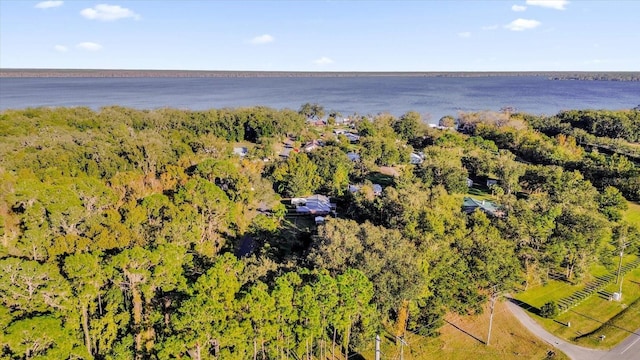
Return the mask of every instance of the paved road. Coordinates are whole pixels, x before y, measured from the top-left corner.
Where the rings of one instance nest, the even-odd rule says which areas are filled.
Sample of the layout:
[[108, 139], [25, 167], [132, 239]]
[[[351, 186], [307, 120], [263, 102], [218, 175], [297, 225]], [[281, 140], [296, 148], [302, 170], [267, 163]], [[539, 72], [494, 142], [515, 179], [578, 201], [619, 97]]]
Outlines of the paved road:
[[638, 329], [617, 346], [608, 352], [606, 357], [602, 358], [603, 359], [637, 360], [640, 360], [640, 329]]
[[528, 330], [541, 339], [554, 347], [559, 349], [572, 359], [577, 360], [640, 360], [640, 328], [635, 332], [613, 349], [609, 351], [595, 350], [571, 344], [566, 341], [559, 338], [546, 331], [543, 327], [536, 322], [518, 305], [511, 301], [507, 301], [507, 306], [514, 315]]

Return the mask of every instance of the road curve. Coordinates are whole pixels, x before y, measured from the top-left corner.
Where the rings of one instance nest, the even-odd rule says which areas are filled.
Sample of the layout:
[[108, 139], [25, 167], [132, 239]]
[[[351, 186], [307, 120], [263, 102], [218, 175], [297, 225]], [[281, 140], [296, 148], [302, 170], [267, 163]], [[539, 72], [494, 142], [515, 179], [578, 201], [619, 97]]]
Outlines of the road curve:
[[576, 360], [601, 360], [608, 359], [609, 352], [605, 351], [590, 349], [571, 344], [566, 341], [555, 336], [547, 331], [527, 314], [525, 310], [508, 298], [507, 299], [507, 306], [516, 318], [531, 332], [536, 336], [549, 344], [565, 353], [569, 358]]
[[615, 347], [608, 351], [596, 350], [574, 345], [566, 341], [555, 336], [547, 331], [527, 314], [527, 312], [518, 305], [511, 298], [507, 297], [507, 307], [518, 320], [531, 332], [538, 337], [552, 346], [560, 350], [572, 359], [577, 360], [640, 360], [640, 329], [633, 332], [623, 341]]

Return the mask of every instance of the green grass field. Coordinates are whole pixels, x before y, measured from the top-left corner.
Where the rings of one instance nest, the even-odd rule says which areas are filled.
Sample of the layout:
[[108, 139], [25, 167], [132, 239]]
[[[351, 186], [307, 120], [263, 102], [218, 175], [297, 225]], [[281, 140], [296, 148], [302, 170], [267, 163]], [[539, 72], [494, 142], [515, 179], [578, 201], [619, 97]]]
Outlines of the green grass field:
[[629, 207], [628, 208], [624, 213], [624, 219], [627, 221], [640, 227], [640, 204], [635, 202], [628, 202]]
[[[622, 292], [623, 296], [621, 301], [610, 301], [607, 295], [619, 291], [619, 287], [616, 283], [608, 285], [601, 294], [595, 294], [584, 301], [553, 319], [544, 319], [533, 312], [529, 314], [549, 331], [555, 335], [583, 346], [605, 349], [613, 347], [629, 335], [629, 331], [634, 331], [640, 327], [640, 302], [635, 301], [640, 299], [640, 269], [636, 269], [624, 275]], [[573, 285], [563, 282], [554, 280], [543, 286], [530, 289], [514, 296], [519, 300], [536, 308], [540, 308], [546, 302], [564, 297], [583, 287], [583, 285]], [[615, 326], [602, 326], [612, 319]], [[606, 336], [605, 341], [599, 341], [600, 334]], [[621, 314], [618, 319], [614, 319], [617, 314]], [[635, 302], [633, 308], [628, 307]], [[620, 313], [629, 308], [624, 314]]]

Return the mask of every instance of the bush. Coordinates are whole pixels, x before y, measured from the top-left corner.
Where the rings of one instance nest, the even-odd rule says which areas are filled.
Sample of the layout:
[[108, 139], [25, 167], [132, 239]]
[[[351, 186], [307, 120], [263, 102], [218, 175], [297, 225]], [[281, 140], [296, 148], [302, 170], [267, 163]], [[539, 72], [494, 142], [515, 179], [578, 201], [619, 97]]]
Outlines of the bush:
[[554, 301], [550, 301], [550, 302], [545, 303], [542, 307], [540, 311], [540, 316], [541, 316], [545, 318], [553, 318], [557, 316], [559, 312], [558, 306], [557, 305]]

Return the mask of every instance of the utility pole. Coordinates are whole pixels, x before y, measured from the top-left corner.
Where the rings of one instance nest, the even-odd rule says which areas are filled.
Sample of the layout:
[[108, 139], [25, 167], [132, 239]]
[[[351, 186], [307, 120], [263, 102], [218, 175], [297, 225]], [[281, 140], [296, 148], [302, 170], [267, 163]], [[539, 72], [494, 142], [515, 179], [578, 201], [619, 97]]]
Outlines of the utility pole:
[[621, 300], [622, 298], [622, 287], [623, 277], [622, 275], [619, 287], [619, 292]]
[[495, 302], [499, 294], [497, 290], [497, 285], [494, 285], [492, 288], [491, 302], [490, 309], [490, 317], [488, 333], [486, 344], [486, 346], [490, 346], [490, 341], [492, 328], [492, 324], [494, 312]]
[[402, 337], [398, 337], [398, 339], [400, 342], [400, 360], [404, 360], [404, 345], [407, 345], [404, 339], [404, 336], [400, 336]]
[[619, 261], [619, 265], [616, 278], [616, 282], [619, 283], [619, 288], [620, 300], [622, 297], [622, 285], [621, 268], [622, 260], [624, 255], [624, 251], [626, 247], [627, 243], [623, 242], [621, 244], [620, 256]]
[[380, 360], [381, 353], [380, 348], [380, 336], [378, 335], [376, 335], [375, 344], [375, 360]]

